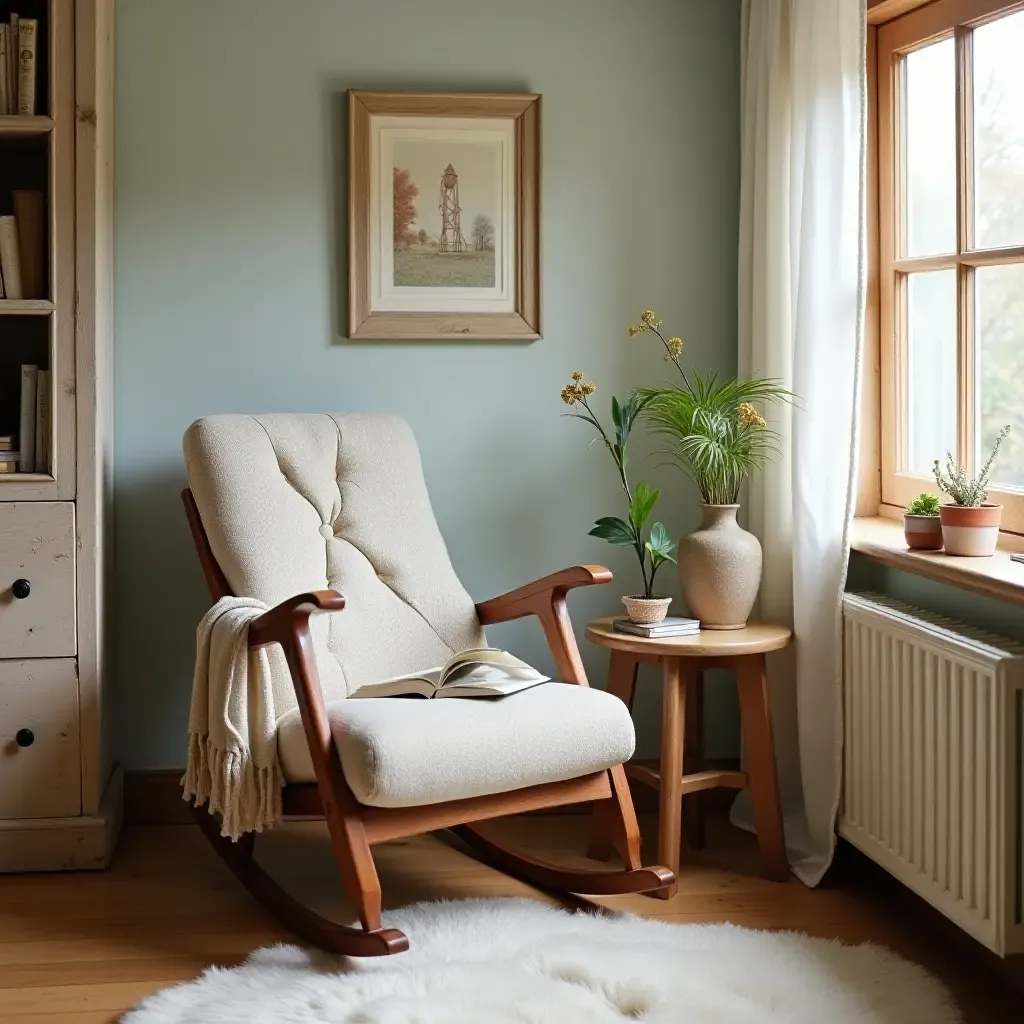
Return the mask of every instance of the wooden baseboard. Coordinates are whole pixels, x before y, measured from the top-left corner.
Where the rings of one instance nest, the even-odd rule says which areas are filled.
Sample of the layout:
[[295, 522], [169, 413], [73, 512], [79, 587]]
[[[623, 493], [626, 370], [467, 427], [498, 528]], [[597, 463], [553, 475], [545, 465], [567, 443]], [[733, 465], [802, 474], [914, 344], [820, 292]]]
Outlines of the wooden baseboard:
[[[124, 780], [124, 822], [131, 825], [152, 825], [185, 824], [193, 821], [188, 805], [182, 798], [181, 780], [185, 769], [161, 769], [126, 772]], [[631, 790], [637, 811], [657, 811], [659, 795], [648, 787], [631, 783]], [[707, 790], [703, 795], [708, 807], [728, 807], [735, 797], [735, 790]], [[575, 804], [533, 812], [539, 814], [589, 813], [589, 804]], [[708, 760], [708, 767], [718, 770], [739, 770], [739, 759], [722, 758]], [[658, 766], [656, 760], [638, 762], [654, 767]]]
[[131, 825], [158, 825], [191, 823], [193, 819], [187, 802], [183, 799], [181, 781], [185, 769], [163, 769], [161, 770], [130, 771], [125, 775], [124, 794], [124, 823]]
[[0, 820], [0, 872], [31, 872], [73, 870], [97, 870], [105, 868], [110, 862], [122, 823], [124, 777], [120, 766], [116, 766], [108, 783], [98, 814], [58, 818]]

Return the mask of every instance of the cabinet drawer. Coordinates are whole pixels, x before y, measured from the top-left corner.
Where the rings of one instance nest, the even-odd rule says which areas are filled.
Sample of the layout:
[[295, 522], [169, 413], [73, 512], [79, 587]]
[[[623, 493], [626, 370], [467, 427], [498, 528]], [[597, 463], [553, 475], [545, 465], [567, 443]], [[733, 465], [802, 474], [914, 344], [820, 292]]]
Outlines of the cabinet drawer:
[[76, 653], [75, 592], [75, 537], [74, 504], [69, 502], [0, 502], [0, 658], [30, 658], [72, 656]]
[[0, 819], [75, 816], [81, 810], [78, 682], [75, 659], [0, 660]]

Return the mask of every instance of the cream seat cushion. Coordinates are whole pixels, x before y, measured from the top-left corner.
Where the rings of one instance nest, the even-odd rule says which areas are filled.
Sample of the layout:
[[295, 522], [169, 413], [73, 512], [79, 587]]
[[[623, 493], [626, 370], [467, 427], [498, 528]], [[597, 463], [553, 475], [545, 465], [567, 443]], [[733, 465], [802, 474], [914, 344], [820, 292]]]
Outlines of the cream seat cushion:
[[[346, 780], [360, 804], [378, 807], [408, 807], [510, 791], [538, 784], [566, 780], [612, 767], [629, 759], [634, 749], [634, 728], [626, 705], [613, 695], [586, 687], [552, 682], [498, 700], [453, 698], [436, 700], [377, 698], [331, 701], [326, 707]], [[278, 751], [286, 778], [291, 782], [314, 782], [314, 772], [297, 708], [285, 714], [278, 722]]]

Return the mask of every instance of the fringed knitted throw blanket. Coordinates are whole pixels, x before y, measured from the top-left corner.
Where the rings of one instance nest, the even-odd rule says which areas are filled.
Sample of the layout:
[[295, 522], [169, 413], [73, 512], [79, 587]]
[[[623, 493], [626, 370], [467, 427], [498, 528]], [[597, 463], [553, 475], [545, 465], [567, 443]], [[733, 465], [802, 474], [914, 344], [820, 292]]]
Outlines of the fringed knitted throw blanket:
[[197, 648], [189, 726], [188, 768], [182, 782], [185, 799], [200, 805], [209, 801], [209, 810], [221, 816], [221, 833], [235, 841], [243, 834], [273, 826], [281, 817], [281, 790], [285, 780], [277, 753], [275, 708], [271, 681], [275, 674], [289, 672], [280, 646], [248, 650], [249, 623], [269, 609], [265, 603], [249, 598], [227, 597], [220, 599], [203, 618], [197, 630]]

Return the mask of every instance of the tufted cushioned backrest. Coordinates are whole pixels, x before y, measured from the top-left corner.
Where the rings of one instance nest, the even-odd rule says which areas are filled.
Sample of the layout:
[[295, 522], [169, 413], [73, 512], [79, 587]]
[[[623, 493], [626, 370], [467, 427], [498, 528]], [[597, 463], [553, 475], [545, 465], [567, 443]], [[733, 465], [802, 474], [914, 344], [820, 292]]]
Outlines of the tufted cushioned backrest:
[[[188, 479], [215, 557], [236, 595], [257, 598], [271, 606], [300, 592], [328, 588], [340, 591], [347, 601], [344, 612], [312, 616], [322, 686], [327, 700], [342, 698], [365, 683], [442, 664], [454, 651], [485, 642], [473, 602], [455, 575], [430, 505], [416, 442], [408, 425], [396, 416], [370, 414], [280, 414], [260, 416], [224, 415], [199, 419], [185, 432], [184, 449]], [[278, 716], [296, 705], [290, 685], [275, 684], [275, 709]]]

